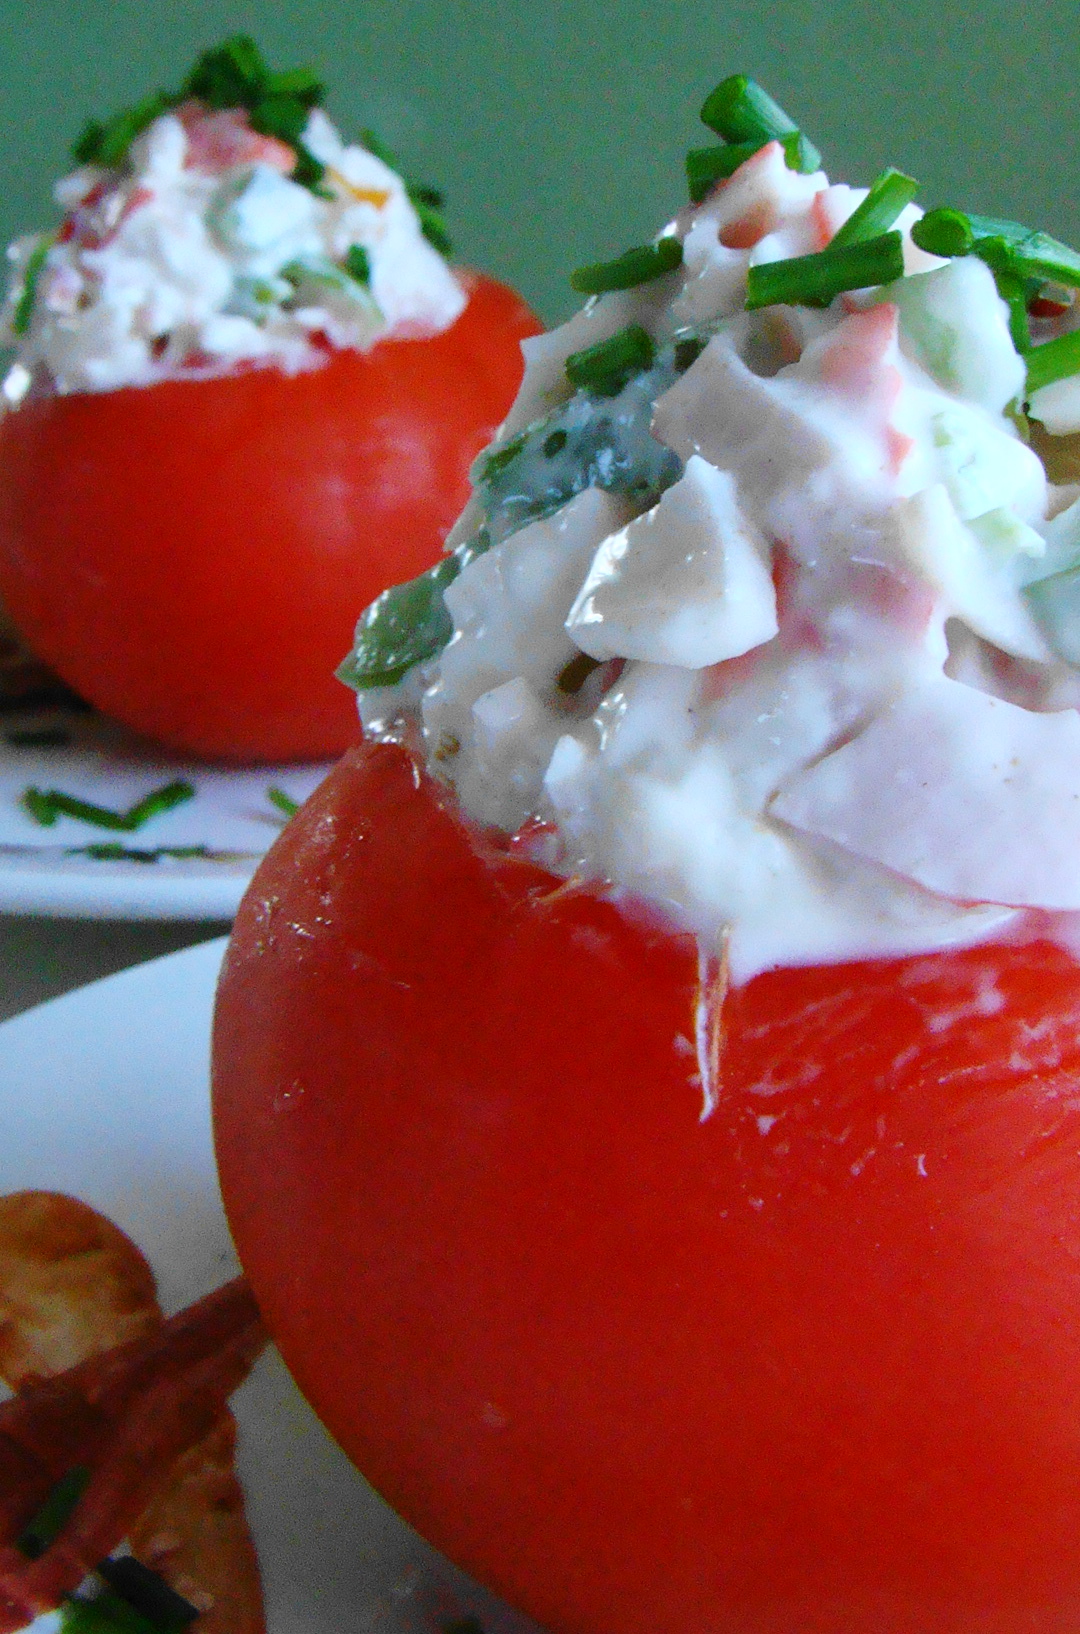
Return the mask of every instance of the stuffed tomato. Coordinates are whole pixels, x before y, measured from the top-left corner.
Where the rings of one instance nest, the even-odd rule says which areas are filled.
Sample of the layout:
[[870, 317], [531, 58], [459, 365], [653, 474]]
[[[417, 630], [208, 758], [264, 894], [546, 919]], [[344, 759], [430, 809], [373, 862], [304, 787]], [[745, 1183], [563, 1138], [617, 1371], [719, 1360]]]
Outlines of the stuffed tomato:
[[6, 321], [17, 351], [0, 428], [0, 595], [31, 646], [89, 701], [128, 725], [176, 748], [231, 760], [314, 757], [337, 752], [356, 735], [355, 712], [333, 674], [360, 607], [390, 582], [430, 567], [468, 493], [468, 467], [503, 417], [521, 378], [519, 342], [538, 325], [513, 291], [479, 274], [451, 270], [434, 190], [403, 182], [370, 132], [364, 146], [346, 146], [318, 105], [322, 89], [307, 72], [270, 74], [249, 42], [238, 38], [204, 55], [177, 95], [152, 97], [83, 135], [75, 150], [81, 166], [57, 188], [65, 216], [60, 232], [19, 241]]
[[703, 112], [723, 142], [690, 155], [693, 202], [655, 243], [574, 275], [597, 299], [564, 329], [529, 345], [524, 387], [440, 568], [380, 597], [362, 618], [345, 672], [359, 691], [367, 733], [274, 846], [241, 909], [223, 973], [215, 1023], [214, 1104], [222, 1189], [241, 1257], [287, 1363], [332, 1432], [393, 1505], [452, 1557], [559, 1634], [643, 1634], [662, 1623], [695, 1634], [1067, 1634], [1080, 1618], [1080, 1096], [1080, 653], [1069, 600], [1080, 563], [1080, 499], [1052, 483], [1023, 431], [1038, 414], [1044, 444], [1080, 425], [1070, 313], [1080, 258], [1043, 234], [912, 204], [916, 183], [891, 170], [865, 191], [829, 184], [805, 138], [751, 81], [720, 85]]

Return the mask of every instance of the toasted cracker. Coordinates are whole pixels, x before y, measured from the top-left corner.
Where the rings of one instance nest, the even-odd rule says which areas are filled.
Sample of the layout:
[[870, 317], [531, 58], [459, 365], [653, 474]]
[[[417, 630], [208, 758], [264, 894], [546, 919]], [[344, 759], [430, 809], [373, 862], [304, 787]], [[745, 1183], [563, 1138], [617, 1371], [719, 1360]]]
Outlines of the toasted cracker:
[[[0, 1196], [0, 1377], [14, 1388], [31, 1375], [51, 1376], [124, 1342], [151, 1334], [163, 1325], [152, 1272], [142, 1253], [118, 1227], [84, 1203], [60, 1194], [33, 1191]], [[164, 1470], [161, 1487], [128, 1536], [133, 1553], [201, 1611], [196, 1634], [266, 1634], [257, 1559], [245, 1519], [243, 1495], [233, 1467], [237, 1427], [227, 1411], [211, 1433]]]
[[126, 1341], [144, 1337], [162, 1326], [153, 1273], [141, 1252], [119, 1228], [80, 1201], [55, 1194], [30, 1191], [0, 1197], [0, 1374], [15, 1389], [28, 1375], [51, 1376]]

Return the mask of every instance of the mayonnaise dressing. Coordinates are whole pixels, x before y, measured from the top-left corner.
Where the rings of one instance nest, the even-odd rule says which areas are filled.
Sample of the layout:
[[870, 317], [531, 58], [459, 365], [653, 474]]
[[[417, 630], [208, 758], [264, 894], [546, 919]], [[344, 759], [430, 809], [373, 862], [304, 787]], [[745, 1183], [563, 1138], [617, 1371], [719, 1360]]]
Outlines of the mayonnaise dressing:
[[[467, 297], [453, 271], [426, 239], [401, 177], [365, 147], [345, 144], [322, 110], [312, 110], [302, 141], [324, 167], [323, 197], [289, 178], [296, 154], [282, 142], [255, 134], [239, 111], [213, 112], [192, 101], [156, 119], [133, 143], [126, 163], [116, 171], [85, 165], [56, 185], [65, 220], [58, 235], [29, 235], [11, 246], [12, 282], [3, 311], [0, 341], [16, 347], [15, 379], [23, 392], [37, 378], [60, 392], [107, 390], [182, 376], [220, 374], [246, 363], [270, 363], [291, 372], [320, 362], [319, 338], [338, 348], [368, 349], [386, 336], [420, 336], [445, 330], [462, 311]], [[353, 276], [346, 262], [353, 249], [366, 256], [367, 277]]]
[[[775, 142], [664, 229], [684, 244], [683, 266], [639, 288], [595, 299], [563, 329], [525, 344], [527, 375], [498, 444], [476, 470], [477, 493], [452, 543], [484, 526], [491, 541], [444, 592], [454, 634], [441, 654], [396, 687], [361, 694], [361, 713], [373, 733], [420, 735], [432, 769], [476, 822], [526, 834], [538, 861], [654, 903], [673, 925], [696, 932], [707, 959], [725, 950], [735, 982], [769, 967], [959, 947], [1080, 911], [1080, 649], [1049, 576], [1080, 575], [1080, 500], [1053, 488], [1017, 426], [1025, 375], [991, 271], [976, 258], [939, 262], [909, 242], [915, 208], [903, 214], [905, 277], [814, 308], [744, 309], [749, 266], [820, 250], [865, 194], [789, 171]], [[571, 389], [563, 369], [567, 356], [631, 324], [641, 324], [655, 343], [656, 363], [611, 398]]]

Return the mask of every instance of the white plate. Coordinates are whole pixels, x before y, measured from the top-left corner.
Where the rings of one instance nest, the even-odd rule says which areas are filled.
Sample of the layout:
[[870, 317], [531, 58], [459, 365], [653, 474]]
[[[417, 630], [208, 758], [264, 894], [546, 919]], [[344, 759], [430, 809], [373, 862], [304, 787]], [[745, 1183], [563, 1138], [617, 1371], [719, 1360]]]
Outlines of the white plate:
[[[0, 1025], [0, 1194], [26, 1188], [56, 1189], [79, 1197], [118, 1223], [146, 1252], [157, 1274], [162, 1305], [169, 1313], [235, 1275], [236, 1263], [218, 1193], [211, 1143], [207, 1066], [212, 994], [225, 942], [219, 939], [149, 963], [73, 992]], [[431, 1550], [371, 1491], [306, 1407], [275, 1354], [270, 1353], [234, 1399], [240, 1430], [239, 1467], [263, 1575], [269, 1634], [434, 1634], [448, 1621], [473, 1614], [488, 1634], [528, 1634], [535, 1626], [502, 1605]]]
[[[327, 764], [230, 769], [177, 759], [96, 715], [51, 709], [0, 716], [0, 912], [35, 913], [85, 918], [213, 920], [232, 918], [256, 864], [286, 821], [267, 796], [275, 786], [299, 803], [307, 797], [329, 769]], [[194, 799], [152, 819], [136, 833], [109, 832], [64, 815], [50, 828], [41, 827], [27, 814], [21, 799], [28, 786], [58, 790], [112, 810], [125, 810], [155, 788], [185, 778], [196, 790]], [[106, 859], [87, 854], [85, 847], [118, 843], [135, 856]], [[161, 848], [203, 847], [208, 854], [190, 858], [155, 855]], [[34, 735], [66, 734], [69, 742], [33, 746]]]

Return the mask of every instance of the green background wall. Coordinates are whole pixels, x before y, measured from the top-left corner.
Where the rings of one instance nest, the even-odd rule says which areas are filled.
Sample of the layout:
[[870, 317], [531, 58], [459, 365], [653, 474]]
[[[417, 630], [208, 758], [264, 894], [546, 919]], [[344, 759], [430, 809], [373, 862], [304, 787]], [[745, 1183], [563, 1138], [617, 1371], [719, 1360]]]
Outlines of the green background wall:
[[1014, 0], [940, 6], [892, 0], [774, 0], [769, 7], [662, 0], [385, 0], [380, 6], [343, 0], [159, 0], [0, 0], [0, 230], [5, 238], [56, 218], [46, 194], [81, 123], [160, 83], [174, 83], [197, 49], [238, 28], [253, 32], [276, 67], [311, 61], [331, 85], [329, 110], [347, 131], [374, 124], [413, 172], [444, 185], [460, 256], [518, 284], [549, 322], [573, 309], [565, 270], [651, 236], [682, 198], [682, 153], [705, 138], [695, 113], [713, 82], [741, 68], [761, 78], [818, 142], [835, 177], [864, 181], [889, 161], [922, 179], [926, 203], [958, 202], [1037, 223], [1080, 239], [1080, 8], [1075, 0], [1046, 0], [1025, 10]]

